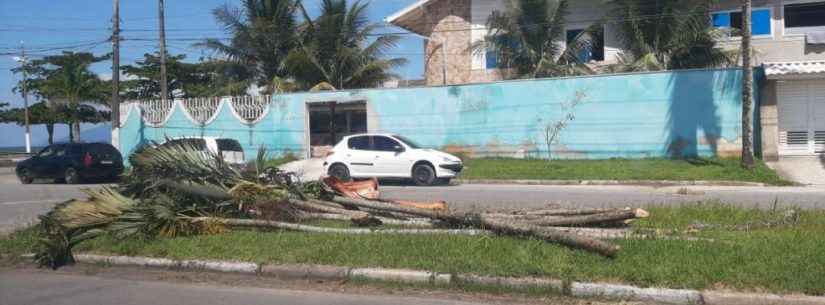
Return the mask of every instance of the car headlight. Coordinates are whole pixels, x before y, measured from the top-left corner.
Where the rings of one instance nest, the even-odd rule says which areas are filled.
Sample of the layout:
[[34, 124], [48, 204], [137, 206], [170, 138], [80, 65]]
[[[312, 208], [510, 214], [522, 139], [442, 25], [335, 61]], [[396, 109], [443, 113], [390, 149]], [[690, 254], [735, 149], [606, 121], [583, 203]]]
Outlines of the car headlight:
[[442, 162], [451, 163], [457, 162], [456, 161], [450, 158], [446, 157], [442, 157]]

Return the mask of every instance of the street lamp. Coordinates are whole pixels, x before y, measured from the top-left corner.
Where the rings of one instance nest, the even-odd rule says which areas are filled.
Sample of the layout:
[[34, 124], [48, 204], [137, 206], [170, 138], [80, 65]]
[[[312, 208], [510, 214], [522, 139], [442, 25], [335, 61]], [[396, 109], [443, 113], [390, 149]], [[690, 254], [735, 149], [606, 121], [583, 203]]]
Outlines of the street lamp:
[[22, 67], [23, 80], [22, 83], [22, 91], [24, 103], [24, 110], [25, 132], [25, 141], [26, 153], [31, 153], [31, 130], [30, 126], [29, 115], [27, 87], [27, 71], [26, 65], [28, 62], [28, 58], [26, 58], [25, 53], [22, 42], [21, 43], [21, 57], [13, 57], [13, 60], [20, 63]]

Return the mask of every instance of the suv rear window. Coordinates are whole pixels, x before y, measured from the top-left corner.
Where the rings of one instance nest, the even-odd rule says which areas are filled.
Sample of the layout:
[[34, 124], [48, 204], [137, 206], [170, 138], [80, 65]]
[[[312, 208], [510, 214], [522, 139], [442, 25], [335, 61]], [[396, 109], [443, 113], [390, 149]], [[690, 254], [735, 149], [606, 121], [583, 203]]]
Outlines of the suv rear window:
[[350, 149], [359, 150], [369, 150], [370, 148], [369, 137], [367, 136], [361, 136], [357, 137], [353, 137], [348, 140], [348, 145]]
[[216, 139], [217, 146], [219, 151], [227, 151], [242, 152], [243, 150], [240, 144], [237, 140], [231, 139]]
[[104, 144], [90, 144], [86, 147], [86, 151], [95, 159], [110, 160], [117, 160], [120, 155], [118, 151], [112, 146]]

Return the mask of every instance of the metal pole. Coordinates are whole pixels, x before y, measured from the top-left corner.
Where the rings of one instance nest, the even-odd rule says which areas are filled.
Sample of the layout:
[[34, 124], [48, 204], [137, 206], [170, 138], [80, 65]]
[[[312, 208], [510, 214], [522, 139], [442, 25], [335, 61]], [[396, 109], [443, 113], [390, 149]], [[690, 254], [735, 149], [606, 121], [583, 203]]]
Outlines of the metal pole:
[[113, 31], [112, 35], [113, 53], [112, 78], [112, 96], [110, 106], [111, 112], [112, 144], [119, 149], [119, 136], [120, 114], [120, 98], [119, 94], [120, 70], [120, 51], [119, 44], [120, 40], [119, 35], [119, 0], [113, 0]]
[[166, 49], [165, 28], [164, 5], [164, 0], [158, 0], [159, 18], [160, 60], [160, 79], [161, 95], [161, 99], [164, 103], [168, 97], [168, 89], [166, 63]]
[[21, 41], [21, 59], [23, 80], [22, 85], [22, 90], [24, 105], [24, 111], [25, 133], [25, 143], [26, 153], [31, 153], [31, 132], [29, 116], [29, 109], [27, 89], [27, 59], [25, 53], [25, 47]]
[[447, 41], [446, 39], [442, 39], [442, 75], [443, 85], [447, 85], [447, 70], [446, 66], [447, 60], [447, 54], [446, 50], [447, 46]]

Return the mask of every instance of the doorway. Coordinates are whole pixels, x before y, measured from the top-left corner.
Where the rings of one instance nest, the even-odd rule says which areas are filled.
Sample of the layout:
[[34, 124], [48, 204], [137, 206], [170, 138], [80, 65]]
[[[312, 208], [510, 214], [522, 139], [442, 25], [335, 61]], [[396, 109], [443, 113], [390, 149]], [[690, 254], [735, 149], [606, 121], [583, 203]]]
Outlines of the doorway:
[[344, 137], [349, 135], [367, 133], [367, 110], [365, 101], [342, 102], [334, 101], [327, 102], [314, 102], [308, 104], [309, 122], [309, 131], [310, 157], [323, 157], [336, 144]]

